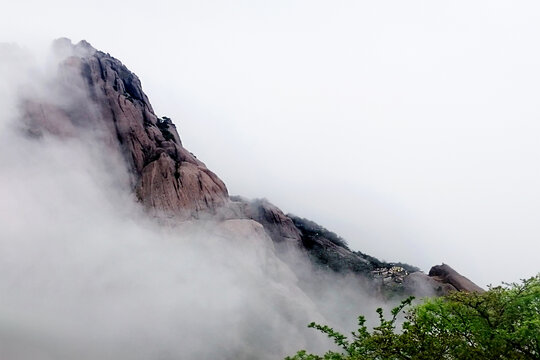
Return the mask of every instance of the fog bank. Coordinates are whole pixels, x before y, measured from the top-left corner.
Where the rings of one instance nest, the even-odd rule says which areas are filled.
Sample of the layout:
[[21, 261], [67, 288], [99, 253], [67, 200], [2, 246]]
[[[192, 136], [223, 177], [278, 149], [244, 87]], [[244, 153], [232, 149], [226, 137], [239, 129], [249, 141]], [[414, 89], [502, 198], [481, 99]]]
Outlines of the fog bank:
[[61, 105], [74, 101], [81, 104], [81, 122], [92, 120], [84, 111], [93, 111], [74, 81], [69, 93], [55, 85], [58, 76], [56, 58], [33, 57], [15, 46], [1, 47], [2, 77], [0, 108], [5, 109], [0, 116], [0, 271], [0, 357], [7, 359], [208, 359], [276, 359], [306, 347], [314, 351], [328, 348], [328, 341], [305, 326], [312, 321], [326, 321], [344, 328], [352, 328], [358, 312], [372, 313], [378, 301], [366, 295], [358, 279], [316, 275], [309, 264], [298, 258], [296, 266], [310, 280], [304, 286], [307, 291], [317, 290], [316, 297], [306, 295], [293, 271], [277, 257], [271, 241], [264, 233], [247, 238], [232, 235], [211, 220], [164, 226], [147, 216], [135, 201], [123, 159], [101, 143], [99, 130], [87, 123], [78, 133], [36, 136], [29, 130], [20, 110], [24, 100], [33, 99]]

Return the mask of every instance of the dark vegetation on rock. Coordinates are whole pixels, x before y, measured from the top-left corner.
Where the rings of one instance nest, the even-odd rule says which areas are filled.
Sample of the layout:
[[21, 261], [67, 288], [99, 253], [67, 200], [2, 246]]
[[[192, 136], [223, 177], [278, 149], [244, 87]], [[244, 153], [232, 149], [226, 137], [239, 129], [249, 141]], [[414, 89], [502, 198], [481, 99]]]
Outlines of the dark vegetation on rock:
[[295, 226], [301, 231], [304, 236], [309, 237], [323, 237], [336, 245], [346, 249], [350, 250], [346, 241], [342, 238], [333, 232], [328, 230], [327, 229], [312, 221], [304, 218], [301, 218], [291, 214], [287, 214], [292, 220]]
[[289, 214], [288, 216], [301, 233], [302, 246], [307, 250], [315, 262], [338, 272], [349, 271], [356, 273], [370, 273], [377, 269], [381, 268], [390, 269], [394, 267], [399, 267], [409, 272], [419, 271], [418, 268], [408, 264], [401, 263], [385, 262], [359, 251], [351, 251], [346, 241], [335, 233], [310, 220]]
[[169, 128], [175, 126], [170, 118], [164, 116], [160, 119], [158, 119], [158, 121], [157, 125], [166, 141], [170, 141], [174, 142], [175, 141], [175, 137], [174, 135]]

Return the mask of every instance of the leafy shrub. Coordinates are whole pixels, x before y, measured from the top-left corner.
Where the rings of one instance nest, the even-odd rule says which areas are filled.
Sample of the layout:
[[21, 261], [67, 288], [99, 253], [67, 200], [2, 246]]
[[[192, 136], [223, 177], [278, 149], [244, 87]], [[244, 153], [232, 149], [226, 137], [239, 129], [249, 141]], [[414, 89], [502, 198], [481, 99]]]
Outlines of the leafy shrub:
[[[312, 323], [308, 326], [319, 330], [332, 339], [342, 350], [341, 352], [329, 351], [322, 356], [310, 354], [303, 350], [285, 360], [352, 360], [369, 359], [373, 360], [414, 359], [422, 360], [440, 359], [461, 360], [478, 359], [482, 360], [503, 359], [540, 359], [540, 274], [522, 282], [491, 288], [486, 293], [474, 293], [456, 292], [444, 297], [427, 300], [422, 304], [411, 307], [412, 296], [391, 311], [392, 316], [389, 320], [384, 317], [382, 308], [376, 309], [379, 316], [379, 324], [372, 332], [368, 331], [363, 315], [358, 318], [359, 329], [352, 333], [351, 339], [327, 326]], [[409, 308], [400, 333], [395, 331], [397, 316], [405, 307]]]

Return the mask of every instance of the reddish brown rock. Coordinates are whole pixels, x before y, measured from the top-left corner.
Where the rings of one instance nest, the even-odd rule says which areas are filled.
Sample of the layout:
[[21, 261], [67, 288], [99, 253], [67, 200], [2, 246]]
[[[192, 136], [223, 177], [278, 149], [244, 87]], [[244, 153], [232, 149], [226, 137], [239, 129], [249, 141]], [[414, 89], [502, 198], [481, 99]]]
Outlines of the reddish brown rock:
[[142, 90], [140, 80], [118, 60], [93, 48], [85, 41], [73, 46], [69, 40], [61, 39], [54, 46], [59, 57], [67, 57], [61, 63], [55, 89], [59, 99], [64, 92], [67, 102], [28, 99], [24, 106], [30, 134], [37, 135], [44, 131], [60, 136], [74, 136], [83, 129], [90, 129], [109, 150], [120, 152], [126, 161], [131, 177], [131, 186], [138, 198], [151, 213], [182, 219], [196, 217], [202, 212], [213, 212], [228, 201], [228, 194], [225, 184], [201, 162], [183, 147], [175, 126], [170, 119], [157, 117], [146, 95]]
[[463, 276], [446, 264], [439, 265], [433, 266], [430, 270], [428, 275], [433, 279], [438, 281], [438, 282], [451, 285], [455, 288], [460, 291], [473, 292], [484, 292], [484, 290], [480, 287], [467, 278]]
[[422, 272], [419, 271], [408, 274], [404, 279], [403, 283], [406, 293], [413, 294], [418, 297], [441, 296], [446, 295], [452, 292], [458, 290], [450, 284], [439, 281], [433, 278]]
[[277, 207], [265, 199], [259, 199], [251, 201], [236, 197], [234, 199], [234, 204], [241, 208], [240, 213], [244, 217], [254, 220], [262, 224], [264, 228], [273, 241], [277, 243], [288, 243], [297, 245], [301, 243], [301, 232], [294, 224], [291, 218], [286, 215]]

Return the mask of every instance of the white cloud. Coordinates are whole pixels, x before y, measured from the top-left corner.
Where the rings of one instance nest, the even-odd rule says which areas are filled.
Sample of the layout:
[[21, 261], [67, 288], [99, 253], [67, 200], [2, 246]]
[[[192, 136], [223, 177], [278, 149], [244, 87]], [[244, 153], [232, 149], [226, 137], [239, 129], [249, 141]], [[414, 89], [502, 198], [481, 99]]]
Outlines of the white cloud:
[[[290, 268], [277, 257], [272, 242], [264, 233], [250, 232], [248, 237], [230, 237], [223, 226], [208, 222], [196, 222], [175, 227], [163, 226], [146, 216], [134, 201], [124, 163], [99, 142], [99, 132], [90, 124], [85, 124], [73, 135], [52, 136], [45, 133], [43, 137], [27, 136], [25, 121], [19, 112], [21, 98], [44, 99], [53, 104], [77, 103], [90, 109], [89, 101], [76, 87], [77, 81], [68, 81], [70, 92], [57, 85], [55, 66], [43, 68], [25, 65], [24, 56], [0, 56], [2, 67], [10, 77], [0, 93], [0, 107], [11, 110], [0, 114], [0, 273], [0, 357], [4, 359], [193, 359], [269, 359], [283, 357], [305, 347], [321, 351], [329, 346], [328, 341], [305, 326], [312, 321], [323, 321], [325, 315], [332, 316], [331, 323], [352, 328], [357, 312], [371, 312], [377, 301], [365, 293], [357, 279], [326, 276], [327, 287], [318, 290], [317, 297], [308, 297]], [[299, 256], [296, 270], [307, 275], [302, 287], [318, 289], [321, 280]], [[17, 48], [2, 49], [2, 54], [21, 54]]]

